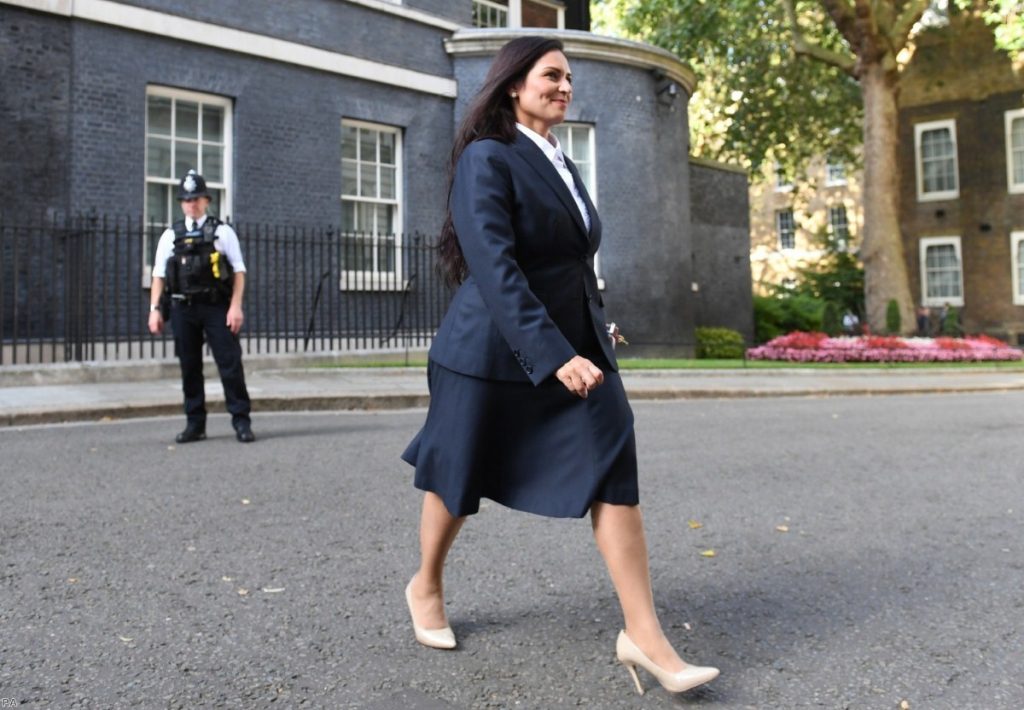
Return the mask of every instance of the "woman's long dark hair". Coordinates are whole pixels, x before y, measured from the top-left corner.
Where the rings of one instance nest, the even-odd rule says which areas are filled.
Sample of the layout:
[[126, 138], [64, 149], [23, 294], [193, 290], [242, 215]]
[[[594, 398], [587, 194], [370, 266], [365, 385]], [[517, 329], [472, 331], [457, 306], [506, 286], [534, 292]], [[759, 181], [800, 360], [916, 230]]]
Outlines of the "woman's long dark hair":
[[510, 144], [516, 137], [516, 118], [513, 101], [509, 94], [511, 87], [523, 81], [539, 59], [550, 51], [565, 51], [559, 39], [534, 36], [516, 38], [503, 46], [496, 56], [481, 88], [470, 104], [455, 136], [448, 172], [448, 192], [449, 202], [438, 246], [439, 254], [438, 268], [448, 284], [454, 285], [462, 282], [467, 274], [467, 266], [457, 240], [452, 220], [450, 199], [455, 167], [464, 149], [473, 141], [486, 138], [493, 138]]

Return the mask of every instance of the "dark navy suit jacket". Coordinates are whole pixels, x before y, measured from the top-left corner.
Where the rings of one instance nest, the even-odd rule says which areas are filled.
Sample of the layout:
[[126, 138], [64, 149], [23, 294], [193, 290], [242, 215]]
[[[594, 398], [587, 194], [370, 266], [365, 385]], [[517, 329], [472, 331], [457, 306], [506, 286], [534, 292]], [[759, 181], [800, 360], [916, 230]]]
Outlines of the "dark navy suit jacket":
[[519, 131], [513, 144], [490, 139], [476, 141], [467, 146], [457, 163], [451, 197], [451, 208], [455, 230], [470, 273], [455, 294], [430, 350], [430, 358], [447, 369], [485, 379], [541, 383], [576, 355], [593, 348], [595, 338], [606, 359], [612, 370], [618, 369], [609, 337], [605, 334], [605, 314], [591, 262], [601, 239], [601, 222], [573, 163], [565, 159], [592, 220], [589, 233], [572, 195], [549, 159], [537, 145]]

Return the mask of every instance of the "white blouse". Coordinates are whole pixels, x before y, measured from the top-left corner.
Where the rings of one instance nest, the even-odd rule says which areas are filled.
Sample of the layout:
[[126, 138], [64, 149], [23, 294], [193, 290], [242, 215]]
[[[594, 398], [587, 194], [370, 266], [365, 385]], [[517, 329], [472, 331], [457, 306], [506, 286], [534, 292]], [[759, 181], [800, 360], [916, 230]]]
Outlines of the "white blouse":
[[584, 200], [565, 162], [564, 155], [557, 138], [553, 133], [548, 133], [550, 138], [546, 139], [524, 125], [517, 122], [515, 127], [541, 148], [569, 189], [574, 199], [588, 231], [591, 226], [591, 219]]

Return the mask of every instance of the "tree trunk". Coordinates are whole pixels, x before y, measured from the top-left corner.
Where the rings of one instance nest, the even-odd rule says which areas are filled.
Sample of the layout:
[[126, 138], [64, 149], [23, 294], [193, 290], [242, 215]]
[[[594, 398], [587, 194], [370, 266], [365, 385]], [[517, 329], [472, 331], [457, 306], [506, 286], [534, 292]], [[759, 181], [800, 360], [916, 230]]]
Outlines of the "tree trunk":
[[894, 299], [899, 303], [902, 331], [907, 334], [915, 329], [914, 302], [910, 291], [899, 221], [900, 191], [900, 173], [898, 161], [898, 112], [897, 103], [899, 75], [896, 71], [885, 71], [878, 62], [863, 66], [859, 76], [864, 103], [864, 185], [863, 192], [864, 222], [861, 253], [864, 264], [866, 317], [873, 333], [885, 332], [887, 302]]

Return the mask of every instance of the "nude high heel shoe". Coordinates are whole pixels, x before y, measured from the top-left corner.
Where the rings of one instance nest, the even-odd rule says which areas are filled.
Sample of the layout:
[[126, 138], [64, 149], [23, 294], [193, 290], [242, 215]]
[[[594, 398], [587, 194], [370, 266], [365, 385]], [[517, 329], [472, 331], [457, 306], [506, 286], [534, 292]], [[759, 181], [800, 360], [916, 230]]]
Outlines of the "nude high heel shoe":
[[450, 626], [439, 629], [425, 629], [417, 625], [413, 616], [412, 609], [411, 580], [404, 591], [412, 622], [416, 640], [423, 645], [433, 648], [446, 650], [455, 648], [457, 644], [454, 634]]
[[662, 686], [669, 692], [676, 693], [682, 692], [711, 681], [719, 675], [719, 669], [711, 667], [703, 667], [691, 665], [676, 673], [670, 673], [652, 662], [643, 652], [626, 634], [624, 630], [619, 633], [616, 646], [617, 658], [629, 671], [640, 695], [645, 694], [635, 668], [639, 666], [655, 677]]

